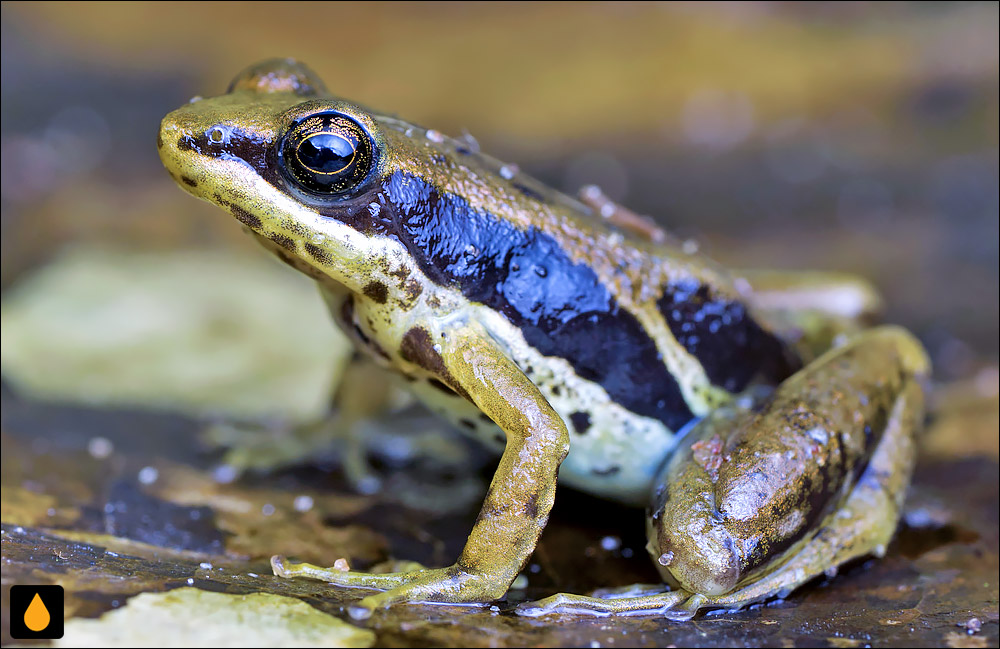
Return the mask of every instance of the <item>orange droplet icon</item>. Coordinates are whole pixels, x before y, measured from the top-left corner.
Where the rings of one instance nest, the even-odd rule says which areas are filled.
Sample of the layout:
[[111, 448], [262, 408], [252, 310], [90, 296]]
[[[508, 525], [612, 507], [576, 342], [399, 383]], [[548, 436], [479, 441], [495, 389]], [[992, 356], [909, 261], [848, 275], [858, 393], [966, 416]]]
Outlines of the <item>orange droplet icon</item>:
[[26, 610], [24, 616], [24, 621], [27, 628], [34, 632], [39, 632], [45, 629], [49, 625], [51, 617], [49, 611], [45, 606], [38, 593], [35, 593], [33, 598]]

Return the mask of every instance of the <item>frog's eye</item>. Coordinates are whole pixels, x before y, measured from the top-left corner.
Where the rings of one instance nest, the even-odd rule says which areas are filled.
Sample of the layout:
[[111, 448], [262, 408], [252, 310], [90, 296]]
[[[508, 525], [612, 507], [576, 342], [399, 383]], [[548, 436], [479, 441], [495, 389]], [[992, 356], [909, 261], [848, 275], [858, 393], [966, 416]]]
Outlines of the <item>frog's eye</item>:
[[356, 121], [340, 113], [329, 112], [311, 115], [296, 122], [285, 134], [279, 147], [279, 160], [286, 173], [301, 187], [313, 193], [325, 195], [339, 195], [354, 190], [366, 180], [374, 166], [372, 138]]

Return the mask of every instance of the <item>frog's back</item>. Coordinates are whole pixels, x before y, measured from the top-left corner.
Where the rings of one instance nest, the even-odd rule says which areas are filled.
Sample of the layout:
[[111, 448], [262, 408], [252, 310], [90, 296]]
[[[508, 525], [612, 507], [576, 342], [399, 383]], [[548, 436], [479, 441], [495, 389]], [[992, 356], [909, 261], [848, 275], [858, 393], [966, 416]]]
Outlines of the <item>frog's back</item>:
[[[436, 147], [419, 147], [403, 141], [397, 146], [408, 155], [382, 185], [395, 232], [431, 281], [458, 288], [467, 299], [502, 315], [540, 355], [564, 360], [578, 377], [599, 384], [613, 400], [633, 412], [659, 421], [674, 432], [756, 379], [775, 384], [797, 369], [798, 361], [785, 344], [755, 319], [725, 272], [707, 260], [669, 244], [653, 244], [607, 224], [584, 205], [495, 160], [466, 148], [462, 142], [431, 135]], [[427, 139], [425, 130], [393, 120], [395, 140]]]

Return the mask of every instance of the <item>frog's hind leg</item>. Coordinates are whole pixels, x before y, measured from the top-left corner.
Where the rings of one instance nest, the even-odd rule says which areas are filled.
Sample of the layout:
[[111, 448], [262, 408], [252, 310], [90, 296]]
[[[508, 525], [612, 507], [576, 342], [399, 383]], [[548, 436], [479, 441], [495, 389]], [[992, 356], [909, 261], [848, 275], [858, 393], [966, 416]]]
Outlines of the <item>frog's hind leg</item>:
[[884, 326], [865, 333], [818, 359], [781, 385], [774, 395], [757, 410], [738, 417], [710, 417], [693, 430], [665, 468], [664, 486], [655, 499], [648, 547], [666, 580], [678, 589], [633, 597], [600, 598], [560, 595], [520, 606], [519, 613], [530, 615], [566, 612], [597, 614], [660, 614], [672, 619], [686, 619], [707, 606], [737, 609], [771, 597], [784, 596], [807, 581], [851, 559], [872, 553], [882, 555], [896, 527], [915, 458], [914, 432], [921, 423], [923, 410], [922, 381], [929, 369], [921, 346], [904, 330]]

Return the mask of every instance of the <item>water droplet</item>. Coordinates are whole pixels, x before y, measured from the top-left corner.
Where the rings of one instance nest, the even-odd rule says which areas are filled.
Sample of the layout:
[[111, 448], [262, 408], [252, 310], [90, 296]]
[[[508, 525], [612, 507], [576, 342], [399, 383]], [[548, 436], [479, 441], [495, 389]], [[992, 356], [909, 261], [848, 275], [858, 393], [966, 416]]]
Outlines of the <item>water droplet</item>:
[[39, 632], [45, 629], [50, 623], [51, 617], [49, 612], [42, 601], [37, 591], [24, 614], [24, 622], [27, 628], [35, 632]]
[[108, 457], [113, 452], [114, 448], [112, 442], [106, 438], [100, 436], [91, 438], [88, 442], [88, 453], [96, 459], [103, 459]]
[[515, 164], [507, 164], [500, 167], [499, 173], [503, 178], [507, 180], [511, 180], [519, 171], [519, 167]]
[[138, 474], [138, 480], [141, 484], [148, 485], [155, 483], [158, 478], [158, 471], [155, 467], [147, 466], [141, 469]]
[[233, 482], [238, 476], [239, 472], [237, 468], [231, 465], [223, 464], [215, 468], [212, 472], [212, 477], [215, 482], [221, 484], [227, 484]]
[[665, 566], [669, 566], [672, 562], [674, 558], [674, 554], [671, 550], [660, 555], [657, 560], [660, 565]]
[[440, 143], [444, 141], [444, 136], [441, 132], [431, 129], [426, 131], [425, 135], [427, 139], [431, 141], [436, 143]]

